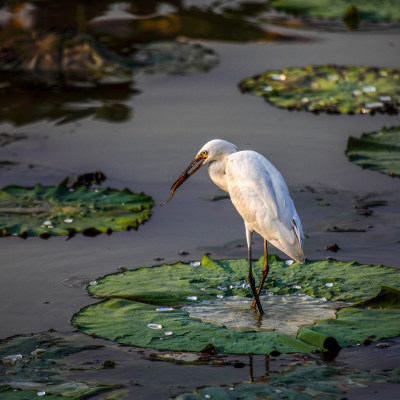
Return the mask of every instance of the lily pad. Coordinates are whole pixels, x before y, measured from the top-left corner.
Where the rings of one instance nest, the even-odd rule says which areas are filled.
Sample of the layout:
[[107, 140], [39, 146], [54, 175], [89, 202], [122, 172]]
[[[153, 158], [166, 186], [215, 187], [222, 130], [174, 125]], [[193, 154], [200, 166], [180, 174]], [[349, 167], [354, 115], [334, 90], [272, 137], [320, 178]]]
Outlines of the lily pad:
[[139, 224], [144, 223], [150, 216], [150, 210], [153, 204], [152, 198], [142, 193], [132, 193], [129, 189], [119, 190], [108, 188], [93, 188], [82, 186], [75, 189], [67, 186], [67, 178], [57, 186], [50, 186], [46, 187], [39, 184], [32, 188], [13, 186], [6, 187], [0, 191], [0, 236], [6, 236], [13, 235], [25, 238], [29, 236], [39, 236], [43, 238], [54, 236], [66, 235], [71, 236], [78, 232], [92, 236], [102, 233], [109, 233], [122, 230], [137, 229]]
[[[118, 385], [104, 385], [97, 383], [88, 383], [72, 379], [68, 377], [73, 365], [68, 361], [68, 357], [74, 354], [96, 349], [101, 346], [77, 344], [77, 336], [63, 337], [51, 334], [36, 333], [29, 335], [19, 335], [9, 338], [0, 340], [0, 399], [26, 400], [43, 396], [52, 399], [73, 399], [86, 398], [103, 392], [107, 392], [118, 389]], [[11, 355], [19, 355], [11, 366], [5, 361]]]
[[360, 19], [373, 20], [387, 20], [400, 21], [400, 3], [390, 0], [384, 0], [377, 2], [374, 0], [290, 0], [270, 0], [269, 3], [277, 10], [299, 15], [314, 17], [331, 18], [337, 18], [342, 19], [351, 5], [358, 9]]
[[384, 128], [377, 132], [363, 134], [360, 139], [350, 137], [347, 144], [346, 153], [350, 161], [364, 168], [375, 170], [389, 175], [393, 177], [400, 177], [400, 127], [393, 127], [391, 128]]
[[[339, 312], [336, 319], [328, 319], [309, 327], [302, 327], [294, 338], [275, 330], [268, 331], [258, 328], [264, 322], [255, 319], [252, 327], [235, 327], [231, 329], [217, 321], [212, 323], [191, 317], [186, 307], [195, 304], [202, 306], [208, 301], [230, 296], [242, 296], [251, 298], [251, 292], [247, 284], [247, 260], [231, 260], [213, 261], [205, 255], [200, 263], [155, 266], [107, 276], [97, 280], [97, 285], [88, 287], [89, 294], [105, 299], [99, 303], [85, 307], [72, 317], [72, 323], [85, 333], [113, 340], [125, 344], [159, 349], [201, 351], [209, 342], [221, 353], [247, 353], [268, 354], [277, 349], [280, 353], [301, 352], [307, 353], [317, 348], [338, 350], [338, 345], [347, 346], [358, 343], [373, 334], [376, 339], [400, 335], [400, 310], [394, 307], [375, 310], [345, 307]], [[388, 286], [400, 289], [400, 275], [398, 269], [382, 266], [364, 265], [331, 261], [307, 261], [306, 267], [296, 263], [289, 265], [277, 256], [269, 256], [270, 272], [267, 283], [270, 295], [280, 296], [289, 294], [293, 296], [306, 295], [334, 301], [352, 302], [363, 301], [375, 296], [381, 286]], [[263, 263], [263, 257], [256, 264], [256, 273], [260, 273]], [[268, 311], [264, 318], [268, 320]], [[309, 321], [303, 325], [311, 325]]]
[[291, 110], [302, 110], [306, 111], [351, 114], [373, 114], [377, 112], [392, 114], [398, 114], [400, 106], [400, 68], [378, 68], [363, 66], [320, 65], [322, 66], [309, 66], [302, 68], [293, 68], [267, 71], [253, 77], [247, 78], [240, 82], [239, 86], [242, 92], [248, 92], [263, 97], [269, 102], [279, 107]]
[[135, 50], [131, 55], [127, 56], [127, 63], [132, 67], [134, 72], [157, 73], [179, 75], [183, 75], [208, 71], [215, 67], [219, 62], [219, 57], [214, 51], [199, 44], [181, 42], [167, 41], [147, 44], [142, 45], [134, 44]]
[[317, 399], [335, 399], [344, 398], [343, 393], [355, 387], [364, 387], [368, 385], [372, 382], [386, 382], [390, 381], [389, 376], [382, 374], [373, 374], [369, 372], [359, 371], [352, 371], [339, 366], [325, 365], [320, 365], [320, 363], [314, 361], [300, 365], [296, 362], [292, 367], [277, 374], [268, 374], [266, 382], [248, 383], [243, 383], [222, 387], [204, 387], [193, 393], [186, 393], [177, 397], [177, 400], [201, 400], [208, 398], [215, 400], [231, 400], [235, 399], [246, 400], [258, 400], [269, 399], [273, 400], [286, 399], [306, 400]]

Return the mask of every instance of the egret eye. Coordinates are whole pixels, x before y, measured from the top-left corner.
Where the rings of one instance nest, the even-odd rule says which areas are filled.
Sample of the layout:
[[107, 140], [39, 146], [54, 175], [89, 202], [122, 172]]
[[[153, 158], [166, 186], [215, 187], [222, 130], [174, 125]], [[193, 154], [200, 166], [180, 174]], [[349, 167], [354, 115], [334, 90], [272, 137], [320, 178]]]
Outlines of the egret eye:
[[205, 157], [208, 155], [208, 151], [207, 150], [203, 150], [205, 151], [202, 151], [201, 155]]

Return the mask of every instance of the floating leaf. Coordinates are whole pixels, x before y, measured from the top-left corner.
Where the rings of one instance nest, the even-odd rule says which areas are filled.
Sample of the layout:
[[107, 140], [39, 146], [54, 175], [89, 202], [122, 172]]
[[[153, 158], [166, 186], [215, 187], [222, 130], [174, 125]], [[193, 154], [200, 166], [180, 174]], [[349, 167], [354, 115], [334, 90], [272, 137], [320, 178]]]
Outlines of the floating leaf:
[[[251, 292], [247, 284], [247, 260], [230, 260], [214, 261], [204, 255], [200, 267], [182, 263], [144, 268], [125, 272], [123, 276], [113, 274], [97, 280], [97, 285], [88, 287], [88, 293], [107, 300], [86, 307], [73, 316], [72, 323], [85, 333], [117, 341], [124, 344], [161, 349], [199, 351], [210, 342], [218, 352], [233, 353], [251, 353], [268, 354], [275, 350], [282, 353], [293, 352], [309, 352], [317, 347], [337, 351], [338, 345], [347, 346], [361, 341], [370, 335], [375, 335], [375, 339], [400, 335], [400, 310], [393, 308], [381, 310], [366, 310], [359, 308], [345, 308], [338, 313], [338, 319], [328, 319], [309, 328], [302, 328], [296, 338], [274, 331], [258, 330], [264, 321], [253, 320], [253, 327], [237, 327], [229, 329], [216, 321], [212, 323], [190, 317], [187, 307], [203, 306], [210, 300], [217, 301], [216, 296], [223, 290], [225, 302], [227, 296], [243, 296], [251, 298]], [[331, 261], [308, 261], [305, 266], [295, 263], [288, 265], [277, 256], [270, 256], [270, 273], [267, 283], [268, 290], [275, 295], [298, 295], [299, 291], [293, 286], [301, 286], [301, 293], [334, 301], [352, 302], [365, 300], [376, 295], [382, 285], [400, 288], [400, 276], [397, 269], [383, 266], [364, 265]], [[174, 306], [173, 310], [166, 312], [156, 311], [161, 306]], [[263, 261], [262, 257], [257, 263], [256, 274], [261, 272]], [[162, 328], [157, 330], [149, 329], [148, 324], [159, 324]], [[189, 296], [197, 297], [195, 301], [188, 300]], [[268, 322], [268, 312], [264, 318]], [[253, 314], [249, 306], [248, 313]]]
[[384, 127], [381, 131], [377, 132], [363, 134], [360, 139], [352, 137], [349, 138], [347, 145], [346, 153], [350, 161], [364, 168], [375, 170], [393, 176], [400, 177], [400, 127], [393, 127], [388, 129]]
[[136, 194], [127, 189], [121, 190], [106, 188], [93, 189], [86, 186], [82, 186], [75, 189], [66, 186], [67, 179], [57, 186], [46, 187], [39, 184], [32, 188], [28, 188], [16, 186], [9, 186], [0, 191], [0, 236], [12, 235], [24, 237], [33, 236], [39, 236], [45, 238], [52, 236], [66, 235], [70, 236], [77, 232], [81, 232], [86, 235], [94, 236], [100, 233], [109, 233], [122, 230], [137, 229], [138, 225], [145, 222], [150, 216], [150, 209], [153, 204], [153, 200], [143, 193]]
[[[44, 398], [54, 399], [77, 399], [83, 397], [89, 397], [103, 392], [107, 392], [119, 388], [115, 385], [104, 385], [92, 382], [88, 383], [69, 378], [71, 366], [67, 358], [72, 355], [99, 348], [101, 346], [77, 344], [79, 339], [76, 335], [61, 337], [50, 334], [37, 333], [29, 335], [20, 335], [0, 340], [0, 359], [17, 351], [22, 355], [12, 367], [6, 366], [0, 362], [0, 399], [26, 400], [36, 398], [45, 392]], [[5, 374], [11, 370], [12, 374]]]
[[242, 92], [248, 92], [263, 97], [269, 102], [279, 107], [291, 110], [302, 110], [316, 112], [359, 114], [372, 114], [376, 112], [395, 114], [399, 113], [400, 103], [400, 69], [382, 68], [376, 68], [364, 66], [351, 66], [323, 65], [321, 66], [308, 66], [304, 68], [294, 68], [268, 71], [250, 78], [245, 79], [238, 84]]
[[344, 398], [343, 394], [347, 390], [355, 389], [353, 387], [363, 387], [371, 384], [371, 382], [390, 382], [390, 376], [383, 374], [374, 374], [364, 371], [354, 371], [335, 365], [323, 365], [314, 361], [301, 364], [295, 362], [292, 367], [277, 374], [269, 374], [267, 371], [267, 377], [262, 377], [266, 382], [248, 383], [242, 383], [234, 385], [217, 387], [203, 387], [194, 393], [186, 393], [177, 397], [177, 400], [203, 400], [208, 398], [214, 400], [229, 400], [233, 399], [248, 400], [281, 399], [312, 400], [310, 399], [335, 399]]
[[358, 10], [360, 19], [364, 20], [400, 20], [400, 6], [399, 2], [390, 0], [382, 0], [378, 2], [374, 0], [300, 0], [270, 0], [270, 4], [276, 9], [280, 11], [314, 17], [333, 18], [338, 18], [342, 19], [347, 13], [350, 5]]

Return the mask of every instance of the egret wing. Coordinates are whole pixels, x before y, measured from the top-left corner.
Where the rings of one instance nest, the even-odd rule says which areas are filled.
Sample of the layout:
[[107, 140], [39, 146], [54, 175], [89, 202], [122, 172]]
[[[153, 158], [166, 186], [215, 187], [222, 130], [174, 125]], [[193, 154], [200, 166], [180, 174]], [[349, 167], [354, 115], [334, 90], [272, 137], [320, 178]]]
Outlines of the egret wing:
[[251, 151], [241, 151], [228, 157], [226, 169], [229, 192], [233, 203], [246, 223], [268, 240], [283, 241], [292, 244], [297, 241], [301, 241], [303, 235], [300, 220], [295, 209], [286, 184], [281, 174], [268, 160], [258, 153]]

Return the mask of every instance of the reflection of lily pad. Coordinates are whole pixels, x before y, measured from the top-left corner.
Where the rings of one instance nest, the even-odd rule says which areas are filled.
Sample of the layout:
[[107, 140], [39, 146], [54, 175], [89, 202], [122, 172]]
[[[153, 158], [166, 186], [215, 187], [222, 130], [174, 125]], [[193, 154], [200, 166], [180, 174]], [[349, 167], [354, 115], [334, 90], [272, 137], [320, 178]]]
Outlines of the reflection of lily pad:
[[143, 193], [135, 194], [128, 189], [118, 190], [107, 188], [92, 189], [85, 186], [74, 189], [67, 186], [65, 179], [60, 185], [52, 187], [45, 187], [38, 184], [33, 188], [27, 188], [15, 186], [9, 186], [0, 191], [0, 232], [1, 236], [14, 235], [19, 235], [23, 237], [32, 236], [40, 236], [44, 238], [51, 236], [67, 235], [71, 236], [76, 232], [82, 232], [87, 235], [93, 235], [136, 228], [150, 217], [150, 209], [153, 204], [153, 200]]
[[21, 126], [42, 120], [50, 121], [54, 121], [58, 124], [62, 124], [75, 121], [89, 117], [100, 120], [105, 120], [111, 122], [118, 122], [127, 120], [130, 116], [132, 110], [124, 102], [136, 93], [127, 85], [122, 85], [115, 87], [102, 87], [78, 90], [76, 89], [64, 89], [61, 94], [57, 89], [44, 91], [29, 87], [22, 86], [17, 82], [11, 81], [10, 85], [6, 88], [0, 91], [0, 107], [2, 111], [0, 115], [0, 122], [10, 122], [17, 126]]
[[193, 393], [188, 393], [178, 396], [176, 400], [202, 400], [206, 398], [218, 400], [227, 400], [236, 399], [245, 400], [284, 399], [309, 400], [316, 399], [332, 399], [347, 398], [343, 395], [346, 390], [352, 389], [355, 387], [364, 387], [372, 382], [388, 382], [392, 378], [387, 374], [373, 374], [369, 372], [359, 371], [352, 371], [337, 365], [322, 365], [315, 361], [302, 364], [296, 362], [289, 370], [280, 371], [276, 374], [268, 374], [265, 382], [249, 383], [242, 383], [234, 385], [218, 387], [204, 387]]
[[274, 71], [268, 71], [250, 78], [245, 79], [238, 84], [242, 92], [248, 92], [263, 97], [269, 102], [279, 107], [284, 108], [317, 112], [324, 111], [329, 113], [370, 114], [377, 112], [395, 114], [399, 113], [400, 99], [400, 69], [380, 68], [353, 66], [321, 65], [323, 66], [308, 66], [304, 68], [293, 68]]
[[400, 127], [393, 127], [388, 129], [384, 128], [378, 132], [363, 134], [360, 139], [352, 137], [349, 138], [347, 145], [346, 153], [350, 161], [364, 168], [375, 170], [393, 176], [400, 177]]
[[[117, 386], [105, 385], [94, 383], [89, 383], [73, 380], [68, 377], [69, 372], [73, 366], [67, 360], [70, 355], [95, 349], [99, 347], [94, 345], [79, 345], [74, 343], [74, 337], [61, 338], [50, 334], [40, 334], [22, 335], [0, 340], [0, 399], [10, 399], [21, 400], [38, 398], [42, 395], [47, 399], [77, 399], [83, 396], [89, 397], [118, 388]], [[12, 362], [6, 360], [16, 360]]]
[[107, 44], [116, 50], [122, 47], [127, 43], [147, 43], [157, 41], [174, 39], [182, 36], [187, 38], [235, 42], [260, 41], [276, 41], [299, 40], [298, 36], [267, 29], [254, 23], [254, 19], [242, 13], [234, 13], [230, 12], [224, 13], [215, 12], [211, 7], [180, 7], [178, 11], [162, 15], [151, 14], [137, 18], [116, 19], [102, 18], [90, 22], [89, 29], [95, 36], [106, 38]]
[[[97, 280], [97, 285], [87, 288], [91, 294], [106, 300], [83, 309], [73, 317], [72, 322], [83, 332], [127, 344], [162, 349], [199, 351], [208, 343], [212, 343], [219, 352], [234, 353], [269, 353], [274, 350], [282, 352], [309, 352], [317, 347], [337, 349], [337, 341], [342, 347], [354, 344], [373, 334], [377, 338], [400, 335], [400, 310], [393, 308], [381, 310], [366, 310], [359, 308], [343, 308], [336, 319], [328, 319], [309, 328], [301, 328], [296, 339], [281, 333], [252, 330], [233, 330], [193, 318], [181, 306], [216, 299], [221, 296], [252, 296], [247, 286], [247, 265], [245, 260], [234, 260], [214, 261], [204, 256], [200, 265], [176, 264], [136, 270], [114, 275]], [[328, 261], [307, 262], [306, 267], [295, 263], [290, 266], [276, 256], [270, 256], [271, 269], [268, 284], [269, 292], [277, 295], [302, 293], [316, 297], [349, 302], [365, 300], [375, 295], [381, 285], [400, 288], [400, 276], [397, 269], [387, 267]], [[260, 272], [263, 259], [259, 260], [256, 270]]]
[[96, 86], [100, 84], [125, 83], [130, 81], [130, 72], [116, 56], [108, 51], [105, 47], [88, 35], [72, 31], [58, 32], [33, 31], [29, 32], [21, 31], [20, 34], [15, 34], [0, 45], [0, 71], [14, 74], [19, 72], [19, 79], [47, 86], [61, 85], [72, 86], [89, 85]]
[[358, 0], [285, 0], [270, 0], [270, 4], [277, 10], [294, 14], [298, 14], [312, 17], [335, 18], [343, 18], [350, 5], [356, 7], [359, 11], [360, 19], [373, 20], [392, 20], [396, 21], [400, 20], [400, 4], [394, 1]]

